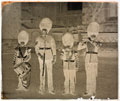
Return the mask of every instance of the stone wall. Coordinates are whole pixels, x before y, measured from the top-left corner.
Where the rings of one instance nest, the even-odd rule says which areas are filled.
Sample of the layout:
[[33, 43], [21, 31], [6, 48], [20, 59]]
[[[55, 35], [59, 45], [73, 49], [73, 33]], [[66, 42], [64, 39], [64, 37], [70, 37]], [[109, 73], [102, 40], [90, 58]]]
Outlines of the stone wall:
[[57, 2], [51, 3], [53, 2], [49, 2], [43, 3], [45, 2], [42, 2], [38, 3], [22, 3], [22, 20], [23, 28], [25, 27], [29, 29], [33, 28], [34, 29], [36, 28], [37, 29], [39, 25], [40, 20], [45, 17], [48, 17], [52, 19], [53, 23], [53, 27], [59, 27], [74, 26], [81, 24], [82, 20], [82, 12], [81, 10], [73, 11], [68, 11], [67, 8], [67, 3], [63, 2], [59, 3], [61, 2]]
[[49, 3], [45, 2], [47, 3], [41, 2], [42, 3], [37, 2], [39, 3], [35, 2], [37, 3], [24, 3], [20, 4], [23, 6], [21, 6], [22, 10], [21, 8], [22, 14], [21, 12], [22, 23], [23, 27], [22, 28], [26, 27], [28, 29], [33, 29], [37, 28], [35, 29], [39, 28], [39, 24], [41, 19], [45, 17], [50, 17], [48, 18], [52, 19], [52, 20], [55, 25], [56, 21], [56, 3]]
[[[82, 18], [82, 22], [83, 26], [87, 26], [90, 22], [95, 21], [99, 23], [100, 25], [100, 32], [118, 32], [118, 20], [117, 7], [118, 9], [117, 3], [84, 3], [83, 5]], [[86, 27], [82, 27], [84, 28], [85, 31], [86, 29]]]
[[[68, 11], [67, 8], [67, 3], [61, 3], [57, 2], [59, 3], [13, 3], [7, 5], [3, 7], [2, 12], [2, 36], [3, 42], [2, 44], [3, 48], [3, 52], [12, 51], [17, 44], [17, 36], [20, 30], [23, 29], [27, 31], [30, 35], [30, 40], [28, 44], [32, 47], [34, 47], [35, 42], [35, 38], [40, 34], [39, 25], [40, 20], [44, 17], [48, 17], [52, 19], [53, 21], [53, 27], [50, 33], [52, 34], [56, 41], [58, 47], [60, 47], [61, 43], [61, 37], [64, 32], [66, 32], [66, 27], [71, 26], [75, 26], [73, 27], [74, 31], [73, 32], [76, 39], [76, 41], [80, 41], [82, 35], [83, 39], [87, 35], [86, 30], [89, 23], [93, 20], [92, 18], [94, 14], [91, 9], [90, 6], [94, 8], [97, 7], [99, 8], [101, 4], [102, 3], [86, 3], [88, 2], [83, 3], [83, 8], [81, 12], [81, 10], [73, 11]], [[100, 24], [100, 31], [99, 40], [104, 43], [109, 43], [109, 45], [105, 46], [103, 49], [107, 50], [112, 49], [117, 50], [118, 34], [118, 24], [117, 7], [117, 3], [103, 3], [103, 5], [100, 10], [100, 11], [96, 16], [94, 20]], [[115, 45], [113, 44], [110, 43], [115, 43]]]
[[[67, 3], [63, 2], [64, 3], [57, 2], [59, 3], [51, 3], [47, 2], [49, 3], [12, 3], [7, 5], [3, 7], [2, 18], [3, 18], [2, 23], [2, 28], [3, 38], [8, 39], [16, 39], [17, 37], [17, 33], [22, 29], [26, 30], [31, 29], [39, 29], [39, 24], [40, 20], [44, 17], [48, 17], [52, 19], [53, 21], [53, 27], [55, 28], [59, 28], [63, 27], [65, 28], [68, 26], [72, 26], [76, 27], [77, 26], [81, 27], [81, 32], [86, 32], [87, 27], [88, 25], [92, 20], [94, 14], [92, 9], [93, 9], [97, 8], [97, 9], [99, 12], [96, 16], [94, 20], [95, 21], [97, 21], [100, 25], [100, 32], [110, 32], [114, 33], [113, 32], [117, 33], [118, 32], [117, 7], [117, 3], [103, 3], [103, 5], [101, 6], [102, 3], [86, 3], [88, 2], [83, 3], [83, 8], [81, 12], [81, 10], [73, 11], [68, 11], [67, 8]], [[100, 12], [98, 8], [100, 8]], [[59, 29], [58, 30], [59, 32]]]
[[2, 12], [2, 38], [5, 39], [16, 39], [19, 31], [20, 31], [21, 25], [21, 3], [12, 3], [8, 4], [4, 6], [3, 5]]

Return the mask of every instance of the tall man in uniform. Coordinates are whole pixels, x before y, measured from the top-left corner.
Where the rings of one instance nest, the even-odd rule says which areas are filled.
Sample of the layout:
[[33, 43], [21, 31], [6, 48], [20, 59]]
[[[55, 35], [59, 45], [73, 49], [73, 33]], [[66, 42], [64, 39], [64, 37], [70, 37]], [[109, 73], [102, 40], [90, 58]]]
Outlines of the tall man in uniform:
[[52, 36], [48, 35], [50, 30], [52, 27], [52, 21], [48, 18], [43, 18], [41, 21], [39, 26], [41, 31], [42, 35], [41, 35], [38, 37], [37, 37], [36, 41], [35, 50], [38, 57], [40, 72], [40, 85], [39, 92], [40, 94], [44, 94], [45, 92], [45, 80], [46, 72], [45, 72], [47, 69], [47, 73], [48, 87], [48, 93], [53, 94], [54, 94], [53, 81], [53, 65], [56, 61], [56, 46], [55, 41]]
[[84, 96], [92, 96], [96, 94], [96, 80], [98, 73], [98, 51], [100, 44], [97, 40], [96, 38], [99, 33], [99, 24], [95, 22], [91, 22], [93, 23], [90, 23], [87, 29], [88, 37], [88, 39], [83, 42], [80, 42], [78, 46], [78, 50], [84, 49], [84, 48], [86, 49], [85, 62], [86, 78], [86, 93], [85, 91]]
[[63, 93], [64, 95], [68, 94], [75, 95], [75, 91], [76, 77], [76, 57], [77, 53], [73, 50], [74, 42], [74, 38], [72, 34], [68, 32], [66, 33], [62, 36], [63, 50], [62, 48], [61, 58], [63, 62], [63, 70], [65, 79], [64, 84], [64, 93]]

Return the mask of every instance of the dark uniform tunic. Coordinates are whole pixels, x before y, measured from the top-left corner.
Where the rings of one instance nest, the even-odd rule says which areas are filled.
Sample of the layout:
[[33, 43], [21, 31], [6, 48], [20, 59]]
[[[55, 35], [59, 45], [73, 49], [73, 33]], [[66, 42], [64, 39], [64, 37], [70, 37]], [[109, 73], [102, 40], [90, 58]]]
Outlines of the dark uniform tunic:
[[[22, 47], [18, 46], [15, 48], [14, 61], [13, 59], [14, 71], [17, 73], [18, 77], [19, 81], [20, 79], [18, 86], [19, 87], [24, 86], [22, 87], [28, 88], [30, 84], [30, 80], [31, 70], [31, 66], [28, 61], [30, 60], [31, 56], [31, 51], [30, 53], [31, 49], [28, 47]], [[20, 83], [21, 82], [23, 83]]]

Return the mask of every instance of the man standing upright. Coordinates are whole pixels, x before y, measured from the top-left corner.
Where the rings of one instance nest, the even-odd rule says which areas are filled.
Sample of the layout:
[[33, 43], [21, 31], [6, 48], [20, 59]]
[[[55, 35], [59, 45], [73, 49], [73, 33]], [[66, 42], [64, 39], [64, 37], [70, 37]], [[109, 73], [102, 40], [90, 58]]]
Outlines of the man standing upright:
[[44, 94], [45, 92], [45, 77], [46, 75], [45, 72], [46, 74], [45, 70], [47, 70], [47, 74], [48, 86], [48, 93], [53, 94], [54, 94], [53, 81], [53, 65], [56, 61], [56, 46], [55, 41], [52, 36], [48, 35], [48, 34], [52, 27], [52, 21], [48, 18], [43, 18], [41, 21], [39, 26], [42, 34], [41, 36], [37, 37], [36, 41], [35, 50], [38, 57], [40, 72], [40, 85], [39, 92], [40, 94]]

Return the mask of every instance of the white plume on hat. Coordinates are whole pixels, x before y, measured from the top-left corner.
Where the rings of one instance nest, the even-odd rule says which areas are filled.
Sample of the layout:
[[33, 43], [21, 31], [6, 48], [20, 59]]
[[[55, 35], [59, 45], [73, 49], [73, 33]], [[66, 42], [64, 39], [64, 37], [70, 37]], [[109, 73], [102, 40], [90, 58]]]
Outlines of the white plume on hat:
[[97, 36], [99, 33], [99, 24], [97, 22], [93, 22], [89, 24], [87, 29], [87, 33], [89, 37], [92, 35], [93, 35]]
[[29, 34], [25, 31], [21, 31], [18, 35], [18, 41], [19, 45], [21, 42], [25, 42], [25, 46], [28, 42], [29, 40]]
[[41, 31], [44, 29], [48, 30], [47, 31], [48, 34], [52, 27], [52, 20], [48, 18], [43, 18], [40, 23], [39, 26], [39, 27]]
[[62, 36], [62, 42], [64, 46], [68, 46], [73, 47], [74, 42], [74, 38], [72, 34], [68, 32], [66, 33]]

